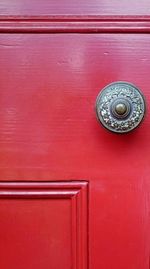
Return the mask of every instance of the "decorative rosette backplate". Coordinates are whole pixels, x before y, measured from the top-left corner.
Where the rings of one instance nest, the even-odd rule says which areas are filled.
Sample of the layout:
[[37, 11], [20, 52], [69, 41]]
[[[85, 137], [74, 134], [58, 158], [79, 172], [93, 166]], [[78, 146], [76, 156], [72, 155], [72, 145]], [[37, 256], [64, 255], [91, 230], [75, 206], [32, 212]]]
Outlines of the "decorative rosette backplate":
[[126, 82], [122, 82], [118, 81], [120, 82], [115, 82], [106, 86], [99, 94], [96, 101], [96, 110], [97, 116], [99, 120], [102, 124], [105, 127], [109, 130], [116, 133], [126, 133], [131, 131], [137, 127], [140, 124], [144, 117], [146, 108], [145, 106], [145, 102], [144, 98], [142, 94], [138, 88], [132, 84]]

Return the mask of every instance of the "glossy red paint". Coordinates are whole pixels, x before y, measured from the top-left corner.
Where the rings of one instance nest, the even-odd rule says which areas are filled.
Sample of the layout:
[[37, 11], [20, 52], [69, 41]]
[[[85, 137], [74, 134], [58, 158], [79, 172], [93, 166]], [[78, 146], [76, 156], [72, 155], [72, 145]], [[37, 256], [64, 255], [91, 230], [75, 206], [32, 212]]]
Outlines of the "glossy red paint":
[[[1, 70], [0, 83], [1, 87], [0, 110], [0, 181], [0, 214], [2, 220], [0, 224], [1, 241], [0, 248], [2, 254], [1, 267], [5, 269], [35, 268], [40, 269], [52, 268], [95, 269], [149, 269], [149, 212], [150, 204], [149, 197], [150, 185], [149, 181], [150, 145], [149, 135], [150, 131], [149, 118], [150, 52], [149, 17], [122, 18], [102, 17], [89, 19], [83, 16], [79, 18], [54, 18], [25, 18], [17, 17], [2, 19], [0, 23], [0, 62]], [[123, 80], [133, 83], [138, 86], [146, 97], [147, 107], [147, 114], [144, 121], [138, 129], [125, 135], [119, 135], [113, 134], [102, 128], [97, 121], [94, 107], [96, 98], [100, 90], [106, 85], [116, 80]], [[5, 14], [8, 1], [4, 1], [3, 8]], [[44, 3], [49, 3], [44, 1], [40, 13], [44, 13]], [[22, 12], [30, 6], [26, 3]], [[19, 10], [13, 5], [17, 15]], [[38, 12], [30, 8], [30, 13]], [[10, 6], [8, 13], [13, 13]], [[148, 9], [143, 5], [146, 14]], [[119, 8], [115, 11], [120, 13]], [[138, 13], [138, 8], [134, 11]]]

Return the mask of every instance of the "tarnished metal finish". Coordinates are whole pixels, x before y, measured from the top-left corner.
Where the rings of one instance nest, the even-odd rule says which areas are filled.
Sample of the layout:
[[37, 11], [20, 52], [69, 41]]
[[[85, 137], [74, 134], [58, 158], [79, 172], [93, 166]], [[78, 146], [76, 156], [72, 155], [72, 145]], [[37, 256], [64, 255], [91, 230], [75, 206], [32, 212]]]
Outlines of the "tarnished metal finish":
[[144, 98], [142, 94], [138, 88], [132, 84], [126, 82], [122, 82], [118, 81], [120, 82], [115, 82], [106, 86], [100, 93], [97, 98], [96, 103], [96, 110], [97, 116], [102, 125], [112, 132], [121, 133], [126, 133], [136, 128], [140, 124], [144, 117], [146, 108], [145, 106], [145, 102]]

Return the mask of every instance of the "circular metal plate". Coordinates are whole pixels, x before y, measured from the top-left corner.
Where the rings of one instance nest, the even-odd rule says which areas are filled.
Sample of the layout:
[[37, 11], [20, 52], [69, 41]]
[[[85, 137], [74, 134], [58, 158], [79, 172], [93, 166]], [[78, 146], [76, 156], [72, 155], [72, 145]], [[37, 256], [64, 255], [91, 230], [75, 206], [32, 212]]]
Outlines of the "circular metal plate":
[[[146, 108], [145, 101], [144, 97], [139, 89], [134, 85], [130, 83], [118, 81], [110, 84], [105, 87], [99, 94], [96, 101], [96, 112], [98, 119], [104, 127], [113, 132], [118, 133], [126, 133], [136, 128], [140, 124], [144, 117]], [[123, 108], [124, 106], [125, 113], [119, 113], [119, 109]]]

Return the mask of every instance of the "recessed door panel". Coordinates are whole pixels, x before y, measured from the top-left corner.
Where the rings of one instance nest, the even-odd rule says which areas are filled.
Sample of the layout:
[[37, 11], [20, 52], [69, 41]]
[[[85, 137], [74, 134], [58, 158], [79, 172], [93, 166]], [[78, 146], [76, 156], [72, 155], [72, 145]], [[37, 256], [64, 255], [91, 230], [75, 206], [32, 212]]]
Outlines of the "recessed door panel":
[[69, 183], [61, 182], [41, 183], [37, 182], [31, 183], [0, 183], [0, 215], [1, 219], [0, 224], [0, 251], [1, 255], [0, 262], [0, 268], [11, 269], [29, 268], [46, 269], [50, 268], [55, 269], [60, 268], [87, 268], [87, 255], [88, 251], [87, 244], [88, 219], [87, 212], [88, 207], [87, 200], [87, 183], [83, 181], [84, 182], [75, 182]]

